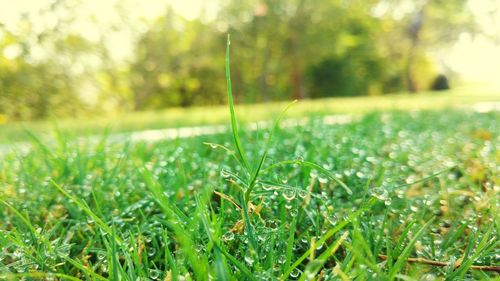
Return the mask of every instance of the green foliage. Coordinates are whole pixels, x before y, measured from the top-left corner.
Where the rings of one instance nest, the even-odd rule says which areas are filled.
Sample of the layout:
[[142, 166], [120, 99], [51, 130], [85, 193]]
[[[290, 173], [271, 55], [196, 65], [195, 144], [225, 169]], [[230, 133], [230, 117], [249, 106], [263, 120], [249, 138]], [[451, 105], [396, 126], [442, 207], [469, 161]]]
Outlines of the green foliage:
[[375, 89], [380, 83], [380, 76], [383, 76], [382, 71], [381, 62], [374, 58], [370, 57], [363, 61], [358, 57], [354, 56], [352, 57], [330, 58], [322, 61], [317, 65], [314, 66], [309, 70], [311, 97], [351, 96], [368, 95], [374, 95], [381, 94], [380, 89]]
[[[38, 25], [37, 16], [27, 15], [18, 23], [22, 28], [0, 27], [0, 121], [41, 119], [51, 116], [68, 116], [85, 114], [109, 113], [162, 108], [222, 104], [225, 98], [222, 80], [224, 37], [229, 30], [233, 36], [233, 56], [238, 63], [233, 66], [234, 99], [236, 103], [259, 102], [340, 96], [376, 95], [405, 90], [425, 90], [436, 75], [436, 60], [430, 57], [430, 50], [436, 51], [453, 43], [461, 32], [475, 32], [474, 22], [464, 0], [442, 1], [426, 1], [424, 6], [410, 1], [405, 8], [401, 1], [283, 1], [222, 1], [216, 17], [201, 17], [191, 20], [185, 19], [170, 8], [156, 20], [131, 20], [124, 12], [130, 3], [116, 6], [120, 21], [105, 26], [93, 20], [88, 22], [102, 32], [89, 39], [75, 31], [81, 20], [77, 2], [61, 0], [48, 5], [39, 11], [40, 16], [55, 19], [54, 24]], [[130, 34], [133, 53], [125, 59], [115, 59], [115, 50], [108, 44], [115, 34]], [[413, 38], [408, 31], [412, 21], [421, 12], [424, 16], [417, 37]], [[445, 73], [451, 79], [455, 78], [449, 73]]]
[[[81, 108], [81, 103], [75, 95], [71, 79], [57, 68], [50, 64], [42, 64], [34, 65], [21, 61], [17, 61], [0, 65], [0, 90], [1, 94], [0, 103], [0, 114], [7, 115], [9, 120], [26, 120], [41, 119], [50, 116], [76, 116]], [[47, 81], [55, 81], [55, 83], [47, 83]]]
[[180, 106], [184, 107], [203, 104], [218, 104], [222, 102], [224, 89], [219, 81], [224, 80], [220, 70], [223, 69], [223, 57], [221, 53], [223, 46], [218, 40], [224, 38], [209, 26], [199, 20], [189, 21], [177, 15], [170, 9], [163, 17], [154, 22], [150, 29], [142, 35], [138, 42], [134, 62], [130, 65], [131, 85], [132, 90], [135, 94], [133, 102], [135, 110], [142, 110], [148, 108], [156, 109], [171, 106]]
[[27, 120], [44, 118], [51, 115], [71, 115], [76, 114], [81, 107], [81, 103], [75, 95], [74, 80], [61, 68], [56, 63], [46, 62], [32, 63], [28, 57], [28, 50], [23, 49], [23, 42], [20, 42], [21, 38], [16, 37], [13, 34], [5, 33], [3, 38], [0, 37], [0, 50], [8, 50], [20, 52], [16, 57], [6, 57], [4, 53], [0, 52], [0, 114], [6, 115], [9, 119], [16, 120]]

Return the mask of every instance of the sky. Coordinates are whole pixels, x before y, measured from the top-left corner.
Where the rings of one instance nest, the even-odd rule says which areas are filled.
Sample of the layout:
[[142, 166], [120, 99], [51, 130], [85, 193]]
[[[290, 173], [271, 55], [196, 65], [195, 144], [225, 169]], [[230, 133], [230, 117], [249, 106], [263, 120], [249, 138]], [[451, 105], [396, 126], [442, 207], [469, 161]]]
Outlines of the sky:
[[[78, 8], [77, 17], [72, 26], [74, 30], [87, 39], [94, 41], [99, 40], [99, 36], [103, 34], [102, 26], [119, 25], [122, 19], [116, 9], [116, 6], [123, 7], [123, 11], [129, 24], [134, 25], [139, 31], [147, 25], [141, 26], [141, 22], [155, 19], [163, 14], [169, 5], [172, 7], [180, 14], [188, 19], [193, 19], [199, 16], [205, 6], [205, 15], [215, 15], [217, 6], [211, 5], [217, 2], [213, 0], [93, 0], [69, 0], [68, 3], [75, 3]], [[35, 33], [39, 29], [43, 29], [50, 25], [52, 19], [55, 21], [55, 17], [39, 17], [37, 12], [55, 0], [0, 0], [0, 22], [13, 29], [15, 29], [19, 21], [24, 13], [30, 14], [30, 18], [34, 18], [34, 21], [41, 22], [35, 28]], [[112, 56], [118, 60], [130, 57], [133, 51], [133, 43], [134, 37], [127, 28], [119, 29], [107, 33], [105, 42], [112, 51]], [[90, 21], [91, 17], [95, 22]]]
[[[75, 29], [86, 38], [92, 40], [98, 40], [102, 31], [96, 26], [106, 26], [119, 23], [121, 19], [116, 11], [116, 4], [120, 5], [125, 8], [126, 19], [135, 23], [139, 32], [141, 28], [140, 22], [154, 19], [164, 13], [167, 5], [171, 5], [178, 13], [189, 19], [197, 18], [203, 11], [204, 16], [208, 18], [215, 16], [217, 7], [217, 0], [120, 0], [86, 0], [82, 1], [74, 0], [79, 3], [78, 19], [74, 25]], [[450, 48], [448, 52], [439, 54], [438, 61], [444, 62], [453, 70], [459, 73], [462, 79], [477, 82], [485, 82], [500, 87], [500, 46], [481, 36], [472, 37], [468, 34], [462, 34], [456, 44]], [[23, 13], [34, 13], [52, 1], [49, 0], [0, 0], [0, 23], [14, 27]], [[490, 32], [500, 32], [500, 14], [495, 18], [486, 16], [492, 5], [497, 5], [500, 12], [500, 0], [469, 0], [468, 8], [472, 10], [480, 24], [481, 28]], [[105, 42], [109, 48], [113, 50], [113, 57], [118, 60], [126, 59], [132, 55], [134, 36], [126, 29], [120, 30], [109, 33]], [[40, 21], [50, 25], [50, 20], [40, 18]], [[99, 24], [88, 22], [91, 17]], [[15, 50], [8, 50], [14, 54]], [[46, 28], [41, 25], [37, 28]]]

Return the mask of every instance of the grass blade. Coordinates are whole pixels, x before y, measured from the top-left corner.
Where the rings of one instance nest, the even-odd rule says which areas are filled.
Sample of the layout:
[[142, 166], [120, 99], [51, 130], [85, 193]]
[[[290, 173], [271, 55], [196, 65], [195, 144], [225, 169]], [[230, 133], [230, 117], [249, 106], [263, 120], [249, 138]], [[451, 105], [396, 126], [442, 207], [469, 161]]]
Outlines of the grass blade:
[[[54, 278], [59, 278], [59, 280], [65, 280], [80, 281], [81, 279], [65, 274], [61, 273], [57, 273], [35, 272], [30, 272], [28, 273], [4, 274], [0, 275], [0, 279], [5, 280], [15, 280], [19, 277], [19, 280], [24, 280], [26, 278], [35, 278], [38, 280], [48, 280]], [[15, 279], [13, 278], [18, 277]], [[105, 280], [107, 279], [102, 279]]]
[[304, 272], [301, 276], [299, 280], [303, 281], [312, 276], [316, 275], [317, 273], [326, 262], [330, 256], [334, 255], [335, 253], [343, 242], [348, 236], [349, 233], [346, 231], [327, 249], [315, 260], [310, 262], [306, 267], [305, 271]]
[[[483, 236], [478, 245], [476, 249], [472, 255], [468, 255], [470, 251], [466, 251], [464, 255], [464, 259], [458, 268], [449, 276], [448, 276], [446, 280], [463, 280], [464, 276], [473, 264], [476, 259], [482, 254], [485, 254], [487, 247], [495, 247], [495, 242], [491, 243], [490, 238], [494, 228], [493, 223], [491, 226]], [[474, 243], [478, 240], [474, 239]], [[470, 246], [473, 243], [469, 243]]]
[[219, 249], [221, 253], [239, 269], [245, 276], [248, 280], [256, 281], [257, 280], [249, 269], [242, 263], [236, 259], [236, 258], [226, 251], [221, 247], [216, 244], [215, 247]]
[[421, 227], [415, 235], [406, 246], [401, 253], [397, 259], [394, 265], [389, 273], [389, 280], [394, 280], [396, 276], [396, 275], [401, 269], [406, 262], [416, 241], [417, 241], [424, 232], [424, 230], [436, 219], [434, 218], [430, 220]]
[[99, 274], [98, 274], [91, 270], [86, 266], [73, 259], [69, 257], [64, 257], [64, 259], [75, 267], [77, 268], [88, 275], [93, 277], [93, 280], [109, 280]]
[[[112, 229], [98, 216], [83, 202], [77, 198], [73, 196], [66, 191], [53, 180], [50, 180], [51, 184], [63, 194], [80, 207], [80, 209], [84, 212], [96, 222], [107, 234], [112, 235]], [[116, 241], [117, 241], [120, 246], [122, 243], [121, 239], [117, 237]]]
[[241, 144], [238, 132], [238, 125], [236, 116], [234, 108], [234, 103], [233, 99], [230, 72], [230, 36], [229, 33], [227, 37], [226, 54], [225, 65], [226, 71], [227, 93], [230, 112], [231, 118], [231, 126], [233, 137], [234, 142], [238, 155], [240, 158], [246, 171], [250, 174], [251, 168], [246, 158], [245, 153]]
[[248, 188], [245, 195], [246, 196], [246, 200], [248, 200], [252, 191], [259, 174], [261, 170], [263, 164], [266, 158], [272, 138], [275, 132], [279, 126], [280, 121], [291, 106], [297, 102], [297, 100], [294, 100], [294, 101], [287, 105], [283, 110], [275, 121], [268, 138], [266, 142], [265, 148], [257, 167], [253, 174]]
[[316, 164], [312, 162], [301, 160], [285, 160], [276, 163], [270, 166], [263, 170], [262, 171], [264, 172], [268, 172], [273, 169], [280, 166], [287, 165], [293, 165], [295, 164], [312, 168], [317, 170], [326, 176], [331, 180], [335, 181], [338, 184], [350, 195], [352, 195], [352, 190], [343, 182], [339, 179], [337, 177], [333, 176], [331, 172]]
[[245, 228], [248, 235], [249, 241], [251, 246], [253, 250], [257, 253], [258, 248], [256, 239], [254, 234], [254, 230], [249, 217], [248, 212], [248, 208], [243, 194], [241, 194], [241, 206], [243, 209], [242, 211], [245, 223]]
[[[317, 242], [318, 244], [322, 244], [328, 239], [336, 233], [344, 228], [360, 215], [375, 202], [373, 199], [370, 199], [365, 205], [355, 212], [349, 215], [347, 219], [343, 220], [334, 227], [325, 233]], [[311, 247], [306, 252], [291, 265], [280, 278], [280, 280], [286, 280], [292, 271], [298, 266], [309, 256], [311, 252]]]
[[294, 242], [295, 238], [296, 222], [296, 217], [294, 217], [294, 218], [291, 225], [290, 226], [289, 235], [287, 243], [286, 254], [285, 268], [284, 269], [285, 271], [289, 268], [292, 256]]

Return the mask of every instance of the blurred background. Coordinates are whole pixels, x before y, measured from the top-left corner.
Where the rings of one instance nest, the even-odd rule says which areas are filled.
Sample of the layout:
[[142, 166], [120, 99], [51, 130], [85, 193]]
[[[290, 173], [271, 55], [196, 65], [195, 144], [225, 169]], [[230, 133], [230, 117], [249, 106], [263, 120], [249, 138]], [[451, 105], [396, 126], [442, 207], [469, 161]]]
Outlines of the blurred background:
[[224, 67], [226, 33], [232, 36], [231, 62], [233, 86], [238, 103], [256, 103], [283, 100], [346, 96], [375, 96], [399, 92], [418, 93], [424, 91], [445, 89], [468, 83], [481, 84], [498, 87], [500, 79], [500, 0], [366, 0], [362, 1], [330, 0], [209, 0], [162, 1], [158, 0], [0, 0], [0, 123], [45, 119], [51, 117], [79, 118], [167, 108], [222, 104], [226, 101]]

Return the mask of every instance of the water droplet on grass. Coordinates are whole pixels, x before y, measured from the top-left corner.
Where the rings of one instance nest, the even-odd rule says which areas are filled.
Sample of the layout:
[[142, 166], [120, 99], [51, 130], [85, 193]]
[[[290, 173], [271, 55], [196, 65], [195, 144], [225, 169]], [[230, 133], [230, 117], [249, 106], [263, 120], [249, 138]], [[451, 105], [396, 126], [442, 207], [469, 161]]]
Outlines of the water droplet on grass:
[[291, 200], [295, 199], [296, 195], [297, 194], [295, 190], [289, 189], [283, 191], [282, 195], [287, 201], [291, 201]]
[[160, 275], [161, 271], [160, 273], [160, 270], [154, 269], [150, 269], [149, 272], [149, 277], [154, 280], [158, 279]]
[[274, 187], [271, 185], [263, 184], [262, 187], [264, 190], [268, 191], [273, 189]]
[[221, 170], [220, 175], [224, 178], [228, 178], [230, 177], [230, 173], [224, 170]]
[[318, 174], [317, 170], [311, 170], [310, 175], [311, 179], [312, 177], [313, 179], [318, 177]]
[[290, 274], [290, 277], [295, 278], [296, 278], [300, 275], [301, 271], [299, 269], [295, 268], [294, 268]]
[[152, 257], [153, 256], [156, 254], [156, 249], [153, 247], [149, 247], [147, 250], [147, 252], [148, 256]]
[[252, 266], [254, 262], [254, 261], [253, 257], [249, 254], [247, 254], [244, 258], [245, 262], [250, 266]]
[[234, 240], [234, 233], [232, 232], [228, 232], [224, 234], [222, 238], [224, 238], [222, 239], [226, 241], [230, 241]]
[[105, 253], [101, 252], [100, 251], [97, 255], [97, 259], [101, 261], [102, 259], [103, 261], [106, 257]]
[[305, 198], [307, 196], [307, 192], [303, 190], [299, 190], [297, 193], [300, 198]]
[[375, 188], [371, 190], [371, 195], [380, 200], [385, 201], [389, 199], [389, 195], [387, 191], [388, 190], [386, 190], [382, 188]]

